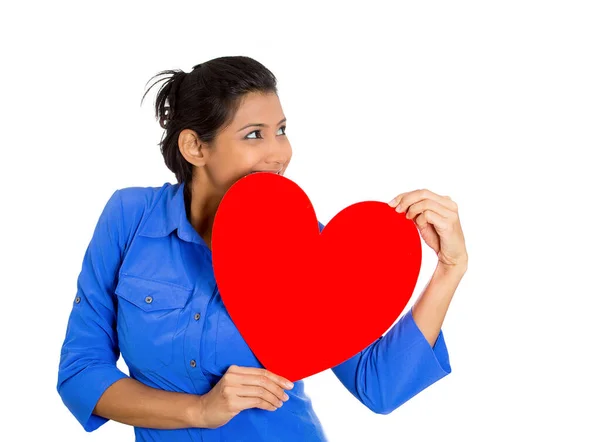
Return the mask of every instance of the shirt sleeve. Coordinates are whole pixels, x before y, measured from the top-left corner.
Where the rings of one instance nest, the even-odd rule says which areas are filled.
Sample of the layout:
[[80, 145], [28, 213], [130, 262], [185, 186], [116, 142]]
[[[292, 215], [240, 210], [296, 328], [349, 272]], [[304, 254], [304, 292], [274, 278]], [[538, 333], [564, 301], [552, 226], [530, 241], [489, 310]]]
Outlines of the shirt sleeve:
[[[451, 373], [449, 357], [443, 333], [441, 330], [432, 348], [415, 322], [411, 308], [387, 333], [355, 356], [331, 369], [342, 383], [360, 402], [378, 414], [388, 414], [429, 386]], [[320, 231], [324, 226], [319, 223]]]
[[124, 242], [121, 198], [117, 189], [112, 195], [102, 211], [90, 242], [84, 255], [82, 268], [77, 280], [77, 291], [67, 325], [65, 338], [61, 349], [58, 376], [57, 390], [64, 403], [86, 431], [91, 432], [109, 420], [92, 414], [95, 405], [106, 389], [119, 379], [128, 377], [115, 366], [120, 353], [115, 328], [116, 317], [114, 291], [123, 251]]
[[368, 408], [379, 414], [388, 414], [419, 393], [451, 372], [449, 357], [442, 330], [439, 334], [432, 348], [414, 321], [411, 308], [392, 328], [387, 334], [353, 357], [332, 369], [334, 373], [347, 389]]

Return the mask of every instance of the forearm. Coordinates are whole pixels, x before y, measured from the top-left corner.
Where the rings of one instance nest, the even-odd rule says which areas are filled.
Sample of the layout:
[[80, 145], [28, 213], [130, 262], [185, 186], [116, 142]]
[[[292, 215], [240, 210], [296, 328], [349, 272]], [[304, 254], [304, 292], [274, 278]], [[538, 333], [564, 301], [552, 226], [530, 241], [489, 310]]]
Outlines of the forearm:
[[[376, 413], [386, 414], [396, 409], [415, 395], [451, 372], [449, 357], [441, 327], [451, 296], [457, 286], [458, 273], [448, 273], [439, 268], [421, 295], [416, 305], [405, 315], [383, 336], [359, 353], [333, 369], [335, 374], [355, 397]], [[417, 325], [417, 315], [420, 321]]]
[[186, 393], [170, 392], [149, 387], [132, 378], [123, 378], [111, 385], [100, 398], [95, 407], [93, 413], [100, 416], [129, 425], [146, 428], [165, 429], [177, 429], [203, 426], [196, 418], [201, 414], [201, 396]]
[[467, 269], [466, 263], [452, 267], [446, 267], [439, 263], [433, 275], [429, 282], [413, 306], [412, 310], [414, 320], [417, 325], [431, 346], [433, 346], [439, 334], [448, 309], [451, 301], [458, 286]]

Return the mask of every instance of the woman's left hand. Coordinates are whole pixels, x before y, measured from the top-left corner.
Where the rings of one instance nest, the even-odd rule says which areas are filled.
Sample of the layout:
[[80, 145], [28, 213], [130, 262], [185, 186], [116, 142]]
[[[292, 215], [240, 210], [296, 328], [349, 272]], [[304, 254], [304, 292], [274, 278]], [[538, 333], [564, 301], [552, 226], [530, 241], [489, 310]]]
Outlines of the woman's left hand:
[[426, 189], [421, 189], [409, 192], [401, 193], [388, 203], [391, 207], [395, 207], [397, 212], [406, 212], [406, 217], [414, 220], [425, 243], [435, 251], [438, 257], [439, 264], [447, 268], [461, 268], [466, 270], [468, 259], [464, 237], [458, 214], [458, 205], [448, 196], [440, 196]]

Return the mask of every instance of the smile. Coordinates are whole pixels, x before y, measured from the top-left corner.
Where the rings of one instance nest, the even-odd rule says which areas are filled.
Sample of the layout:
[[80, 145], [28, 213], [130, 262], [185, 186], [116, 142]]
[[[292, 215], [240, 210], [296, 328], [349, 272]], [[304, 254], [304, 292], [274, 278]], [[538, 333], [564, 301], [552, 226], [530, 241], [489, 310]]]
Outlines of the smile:
[[253, 171], [249, 173], [251, 174], [261, 172], [271, 173], [279, 175], [281, 175], [281, 170], [256, 170], [258, 171]]

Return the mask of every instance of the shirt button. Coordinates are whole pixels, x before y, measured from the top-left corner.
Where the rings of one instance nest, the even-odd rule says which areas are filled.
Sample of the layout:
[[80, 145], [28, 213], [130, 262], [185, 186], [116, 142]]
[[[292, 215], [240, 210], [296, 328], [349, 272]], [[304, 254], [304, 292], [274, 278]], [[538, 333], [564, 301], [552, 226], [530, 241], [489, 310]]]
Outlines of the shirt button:
[[75, 303], [79, 303], [80, 301], [80, 297], [76, 297], [75, 299]]
[[195, 321], [196, 320], [199, 320], [201, 315], [199, 314], [201, 313], [196, 313], [194, 316]]
[[191, 360], [190, 364], [192, 368], [195, 368], [196, 366], [196, 362], [195, 360]]
[[145, 302], [149, 304], [152, 303], [153, 299], [153, 298], [149, 296], [145, 298]]

